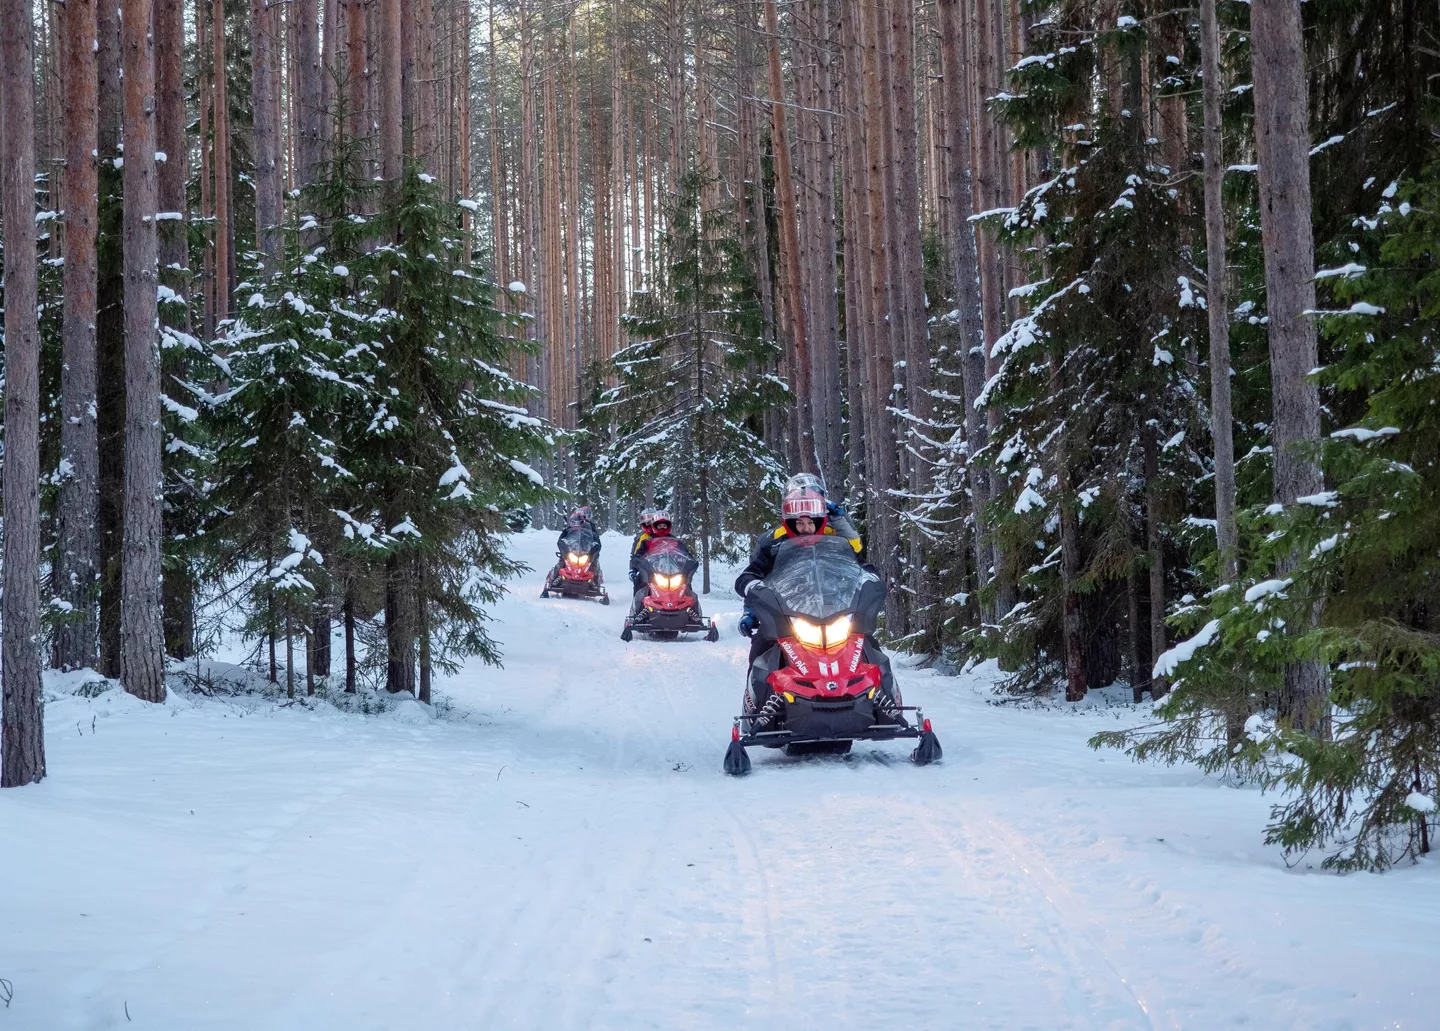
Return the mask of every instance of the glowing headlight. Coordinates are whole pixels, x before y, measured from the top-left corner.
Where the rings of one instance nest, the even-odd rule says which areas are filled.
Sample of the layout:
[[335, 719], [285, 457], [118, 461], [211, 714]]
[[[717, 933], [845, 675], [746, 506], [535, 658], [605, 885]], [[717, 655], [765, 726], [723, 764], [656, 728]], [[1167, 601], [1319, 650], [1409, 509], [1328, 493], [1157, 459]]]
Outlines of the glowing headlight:
[[577, 553], [571, 553], [567, 554], [567, 559], [573, 564], [582, 566], [588, 564], [589, 558], [589, 554]]
[[849, 639], [852, 622], [850, 615], [844, 615], [833, 621], [825, 627], [824, 633], [826, 648], [832, 648], [836, 647]]
[[664, 590], [674, 590], [680, 588], [684, 583], [684, 578], [683, 574], [675, 574], [668, 576], [656, 573], [652, 580], [653, 584], [658, 588]]
[[824, 632], [822, 628], [799, 617], [793, 617], [791, 622], [793, 634], [800, 642], [808, 647], [824, 647]]

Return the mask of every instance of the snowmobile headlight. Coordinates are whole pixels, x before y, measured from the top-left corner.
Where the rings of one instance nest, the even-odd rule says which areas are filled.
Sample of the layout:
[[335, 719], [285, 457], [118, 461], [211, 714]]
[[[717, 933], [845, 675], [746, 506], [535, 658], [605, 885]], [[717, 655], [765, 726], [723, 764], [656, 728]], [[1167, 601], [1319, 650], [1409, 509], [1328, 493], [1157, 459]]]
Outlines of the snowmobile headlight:
[[567, 556], [568, 561], [573, 564], [580, 565], [588, 563], [589, 555], [571, 552]]
[[653, 582], [656, 587], [663, 590], [674, 590], [679, 588], [683, 583], [683, 575], [677, 574], [668, 576], [656, 573], [653, 578]]
[[834, 648], [848, 640], [851, 631], [852, 621], [850, 615], [842, 615], [827, 625], [824, 631], [826, 648]]
[[821, 627], [802, 618], [793, 617], [791, 621], [793, 634], [800, 642], [808, 647], [820, 648], [824, 646], [824, 631]]

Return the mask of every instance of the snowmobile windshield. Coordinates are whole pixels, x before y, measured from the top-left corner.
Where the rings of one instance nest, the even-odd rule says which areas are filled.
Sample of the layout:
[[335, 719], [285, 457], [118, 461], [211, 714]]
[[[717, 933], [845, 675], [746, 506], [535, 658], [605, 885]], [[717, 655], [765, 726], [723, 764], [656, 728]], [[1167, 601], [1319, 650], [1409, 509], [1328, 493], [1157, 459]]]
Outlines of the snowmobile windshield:
[[861, 588], [879, 579], [860, 564], [850, 544], [843, 537], [817, 534], [785, 540], [777, 550], [774, 569], [764, 583], [780, 598], [787, 614], [823, 619], [855, 609]]
[[563, 535], [565, 550], [574, 552], [587, 554], [593, 552], [599, 545], [599, 539], [595, 532], [586, 528], [572, 528], [566, 530]]
[[649, 543], [647, 550], [638, 562], [650, 573], [670, 576], [678, 574], [690, 577], [699, 565], [681, 541], [673, 538], [654, 538]]

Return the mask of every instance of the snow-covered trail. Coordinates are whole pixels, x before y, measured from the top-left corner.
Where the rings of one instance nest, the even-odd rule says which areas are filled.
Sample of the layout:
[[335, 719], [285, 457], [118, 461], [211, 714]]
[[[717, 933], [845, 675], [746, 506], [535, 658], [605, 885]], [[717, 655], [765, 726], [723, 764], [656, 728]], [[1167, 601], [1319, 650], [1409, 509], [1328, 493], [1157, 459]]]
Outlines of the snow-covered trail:
[[[1440, 1026], [1433, 986], [1440, 935], [1440, 881], [1433, 864], [1388, 875], [1340, 878], [1286, 867], [1259, 843], [1267, 801], [1178, 770], [1155, 769], [1085, 748], [1086, 736], [1134, 711], [996, 707], [985, 679], [902, 671], [908, 701], [926, 708], [947, 750], [943, 764], [918, 770], [901, 742], [858, 749], [849, 758], [791, 759], [757, 748], [750, 778], [726, 779], [718, 770], [738, 698], [746, 643], [733, 632], [739, 608], [723, 575], [709, 604], [723, 631], [719, 643], [619, 641], [623, 607], [537, 598], [553, 535], [518, 536], [517, 553], [536, 568], [495, 611], [507, 668], [471, 667], [442, 686], [464, 718], [432, 719], [414, 702], [382, 718], [181, 697], [154, 709], [115, 694], [54, 700], [48, 709], [50, 778], [38, 787], [0, 794], [0, 973], [16, 991], [0, 1029], [546, 1029], [877, 1028], [1350, 1029]], [[607, 537], [603, 566], [624, 595], [624, 539]]]

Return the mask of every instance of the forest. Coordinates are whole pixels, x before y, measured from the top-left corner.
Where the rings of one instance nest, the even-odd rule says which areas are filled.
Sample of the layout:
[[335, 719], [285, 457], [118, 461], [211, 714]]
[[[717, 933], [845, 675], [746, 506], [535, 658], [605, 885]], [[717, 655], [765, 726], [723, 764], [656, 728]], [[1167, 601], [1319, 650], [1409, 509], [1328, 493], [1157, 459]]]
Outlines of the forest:
[[1092, 742], [1278, 789], [1267, 840], [1343, 868], [1378, 869], [1429, 852], [1440, 742], [1440, 16], [1418, 0], [883, 0], [0, 0], [0, 139], [4, 331], [3, 784], [21, 786], [45, 777], [42, 670], [95, 669], [149, 702], [165, 698], [168, 671], [213, 646], [213, 607], [242, 610], [260, 669], [290, 694], [377, 688], [430, 701], [433, 682], [468, 659], [503, 660], [486, 615], [517, 568], [504, 536], [588, 503], [605, 526], [629, 533], [641, 506], [666, 505], [709, 567], [741, 557], [774, 517], [785, 476], [814, 471], [854, 519], [891, 590], [883, 640], [947, 670], [997, 658], [1009, 696], [1061, 693], [1070, 703], [1118, 682], [1155, 717]]

